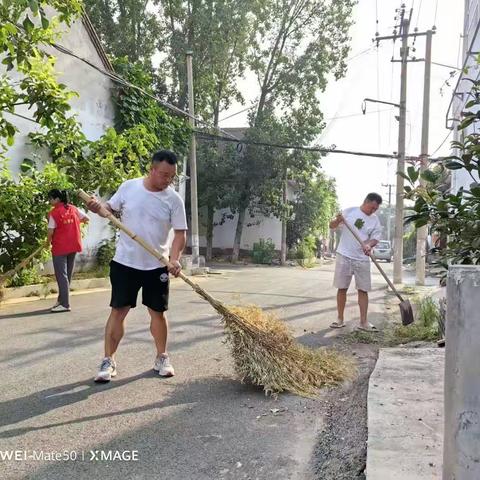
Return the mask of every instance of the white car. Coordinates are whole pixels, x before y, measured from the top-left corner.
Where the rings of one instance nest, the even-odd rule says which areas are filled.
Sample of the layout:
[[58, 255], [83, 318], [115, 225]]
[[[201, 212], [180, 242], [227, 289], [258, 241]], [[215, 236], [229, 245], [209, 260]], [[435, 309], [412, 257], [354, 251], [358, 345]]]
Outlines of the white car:
[[384, 260], [389, 263], [392, 259], [393, 255], [393, 250], [390, 241], [382, 240], [374, 247], [373, 252], [375, 256], [378, 260]]

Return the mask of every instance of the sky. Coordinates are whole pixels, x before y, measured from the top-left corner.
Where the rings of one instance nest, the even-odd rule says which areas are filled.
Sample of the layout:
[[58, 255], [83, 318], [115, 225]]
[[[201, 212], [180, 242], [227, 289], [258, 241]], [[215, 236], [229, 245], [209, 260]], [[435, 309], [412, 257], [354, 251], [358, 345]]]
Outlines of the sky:
[[[458, 0], [359, 0], [354, 10], [354, 23], [350, 32], [352, 40], [346, 76], [337, 82], [333, 78], [320, 98], [320, 103], [327, 125], [317, 141], [324, 146], [336, 145], [338, 149], [392, 154], [398, 150], [398, 122], [395, 118], [398, 110], [387, 105], [367, 104], [367, 115], [362, 114], [361, 107], [364, 97], [399, 103], [400, 87], [400, 63], [391, 63], [392, 54], [399, 60], [400, 42], [383, 41], [378, 49], [373, 46], [378, 11], [378, 30], [381, 36], [392, 35], [395, 11], [402, 3], [406, 3], [407, 9], [413, 8], [411, 32], [417, 26], [419, 33], [436, 26], [436, 33], [433, 37], [432, 61], [459, 68], [463, 61], [461, 56], [464, 7], [464, 1]], [[336, 180], [339, 201], [342, 208], [360, 204], [367, 193], [371, 191], [379, 192], [388, 202], [388, 189], [381, 184], [395, 184], [396, 160], [390, 160], [334, 154], [330, 154], [322, 160], [322, 169]], [[438, 149], [449, 133], [445, 126], [445, 117], [458, 74], [446, 85], [452, 69], [432, 64], [429, 153], [437, 156], [449, 154], [449, 139]], [[424, 62], [408, 63], [406, 151], [407, 155], [418, 156], [420, 152], [422, 121]], [[247, 102], [254, 100], [258, 87], [255, 79], [248, 76], [239, 84]], [[247, 126], [246, 112], [219, 123], [221, 127]], [[415, 44], [417, 58], [423, 58], [425, 50], [425, 37], [418, 37]], [[224, 118], [245, 108], [237, 104], [222, 114]], [[395, 187], [392, 187], [392, 199], [394, 203]]]

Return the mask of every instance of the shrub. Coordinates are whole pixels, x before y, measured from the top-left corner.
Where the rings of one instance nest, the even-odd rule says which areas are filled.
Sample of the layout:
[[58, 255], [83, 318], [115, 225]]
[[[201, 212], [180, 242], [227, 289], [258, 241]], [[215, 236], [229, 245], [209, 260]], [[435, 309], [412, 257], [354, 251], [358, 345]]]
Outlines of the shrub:
[[38, 271], [38, 269], [34, 267], [28, 268], [22, 270], [13, 277], [7, 284], [11, 287], [17, 287], [36, 284], [40, 284], [42, 282], [42, 278]]
[[296, 259], [301, 260], [310, 259], [316, 256], [316, 238], [312, 235], [308, 235], [299, 244], [296, 249]]
[[110, 263], [114, 256], [115, 252], [115, 238], [110, 238], [112, 239], [105, 240], [101, 243], [97, 250], [96, 255], [97, 264], [100, 269], [104, 270], [108, 269]]
[[252, 258], [254, 263], [259, 264], [271, 264], [273, 260], [275, 253], [275, 245], [271, 239], [263, 240], [265, 239], [260, 239], [259, 242], [254, 243], [253, 247]]

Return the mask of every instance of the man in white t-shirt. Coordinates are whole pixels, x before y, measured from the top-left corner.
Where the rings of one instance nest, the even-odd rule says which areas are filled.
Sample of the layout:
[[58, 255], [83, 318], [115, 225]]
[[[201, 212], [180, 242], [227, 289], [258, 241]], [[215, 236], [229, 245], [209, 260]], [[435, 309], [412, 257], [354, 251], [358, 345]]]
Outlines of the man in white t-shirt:
[[[360, 325], [359, 329], [367, 331], [375, 331], [376, 327], [370, 324], [367, 319], [368, 303], [368, 293], [371, 289], [370, 256], [372, 250], [381, 238], [382, 228], [379, 219], [375, 214], [382, 202], [381, 196], [375, 193], [369, 193], [360, 207], [347, 208], [330, 223], [330, 228], [334, 229], [341, 227], [341, 237], [337, 249], [334, 284], [337, 289], [337, 304], [338, 320], [330, 324], [331, 328], [344, 328], [344, 313], [348, 289], [353, 275], [355, 278], [355, 282], [358, 293], [358, 302], [360, 310]], [[345, 220], [357, 232], [363, 242], [362, 246], [348, 229], [342, 224]]]
[[[184, 203], [179, 195], [170, 185], [176, 176], [177, 158], [173, 152], [164, 150], [156, 152], [153, 156], [150, 170], [147, 176], [124, 182], [110, 200], [104, 205], [94, 198], [87, 204], [90, 210], [105, 217], [105, 211], [118, 213], [124, 225], [170, 259], [170, 266], [165, 266], [121, 230], [117, 241], [115, 255], [110, 265], [110, 278], [112, 287], [111, 300], [111, 311], [105, 330], [105, 354], [95, 381], [100, 382], [109, 382], [117, 373], [114, 356], [124, 332], [124, 320], [130, 309], [135, 308], [139, 290], [142, 289], [142, 302], [148, 309], [151, 319], [150, 330], [155, 342], [157, 353], [153, 369], [163, 377], [174, 376], [174, 370], [167, 353], [167, 344], [168, 324], [165, 312], [168, 308], [169, 284], [169, 273], [177, 277], [181, 270], [179, 259], [185, 246], [187, 226]], [[168, 238], [171, 228], [174, 232], [173, 240], [169, 253]]]

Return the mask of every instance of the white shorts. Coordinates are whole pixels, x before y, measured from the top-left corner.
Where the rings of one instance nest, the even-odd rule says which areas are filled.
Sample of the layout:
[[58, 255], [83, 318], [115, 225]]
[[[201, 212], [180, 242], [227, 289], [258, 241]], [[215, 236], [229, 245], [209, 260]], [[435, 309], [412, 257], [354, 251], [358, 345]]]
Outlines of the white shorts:
[[337, 253], [336, 258], [335, 272], [333, 285], [338, 289], [348, 289], [350, 285], [352, 277], [353, 275], [355, 278], [356, 289], [367, 292], [371, 290], [370, 260], [364, 261], [356, 260], [345, 257]]

